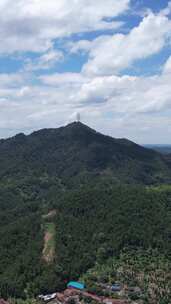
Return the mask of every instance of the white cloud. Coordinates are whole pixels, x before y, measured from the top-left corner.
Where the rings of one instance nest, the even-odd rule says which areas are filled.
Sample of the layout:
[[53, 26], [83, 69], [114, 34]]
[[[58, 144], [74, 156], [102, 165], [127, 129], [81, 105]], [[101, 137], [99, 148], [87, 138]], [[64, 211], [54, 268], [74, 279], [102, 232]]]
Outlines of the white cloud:
[[3, 73], [1, 74], [0, 75], [0, 89], [6, 87], [12, 87], [17, 86], [23, 82], [23, 74], [22, 76], [19, 72], [18, 74], [16, 73], [7, 74], [9, 73]]
[[[155, 128], [160, 129], [160, 124], [156, 122], [164, 119], [163, 116], [170, 115], [171, 109], [171, 89], [170, 84], [171, 78], [170, 74], [163, 74], [150, 77], [114, 76], [99, 76], [90, 78], [78, 73], [65, 73], [63, 74], [46, 75], [40, 78], [42, 83], [39, 85], [25, 86], [22, 82], [18, 83], [18, 87], [11, 87], [13, 77], [6, 84], [6, 88], [0, 90], [0, 104], [1, 106], [0, 119], [2, 126], [6, 126], [15, 133], [17, 129], [28, 131], [35, 129], [46, 127], [53, 127], [61, 125], [71, 117], [73, 113], [80, 111], [83, 121], [100, 130], [115, 136], [119, 136], [123, 135], [137, 139], [135, 132], [138, 128], [140, 136], [142, 131], [144, 137], [146, 131], [150, 132], [150, 126]], [[170, 131], [169, 122], [169, 117], [164, 124]], [[140, 128], [139, 122], [143, 119], [144, 123]], [[10, 130], [4, 134], [9, 135]], [[111, 127], [113, 123], [113, 135]]]
[[97, 6], [97, 2], [93, 0], [47, 0], [44, 1], [40, 0], [31, 0], [27, 1], [23, 0], [1, 0], [0, 7], [0, 39], [2, 42], [0, 45], [0, 53], [7, 54], [19, 51], [24, 52], [28, 51], [39, 52], [43, 52], [52, 47], [53, 41], [55, 39], [68, 36], [75, 33], [79, 33], [96, 30], [115, 28], [121, 25], [121, 23], [117, 21], [105, 21], [105, 18], [116, 17], [124, 12], [128, 9], [130, 0], [99, 0]]
[[66, 103], [76, 107], [80, 106], [83, 107], [95, 107], [102, 108], [103, 113], [103, 106], [109, 111], [117, 113], [125, 113], [129, 114], [138, 113], [153, 113], [167, 110], [171, 105], [171, 88], [170, 84], [171, 78], [170, 74], [165, 74], [148, 77], [118, 76], [99, 76], [87, 78], [84, 74], [74, 73], [64, 73], [62, 74], [57, 74], [42, 76], [40, 79], [44, 85], [49, 85], [53, 88], [58, 88], [58, 93], [64, 94], [63, 99], [64, 103]]
[[[70, 51], [72, 53], [78, 53], [80, 51], [87, 52], [91, 50], [93, 46], [93, 44], [95, 41], [96, 44], [98, 40], [99, 42], [99, 38], [95, 39], [97, 40], [94, 40], [94, 42], [90, 41], [86, 40], [81, 40], [75, 43], [69, 43]], [[101, 41], [101, 38], [100, 39]]]
[[51, 68], [58, 62], [63, 60], [64, 58], [64, 56], [62, 52], [57, 50], [50, 50], [38, 58], [34, 59], [35, 60], [28, 59], [26, 60], [24, 68], [27, 71], [44, 70]]
[[66, 72], [68, 73], [57, 73], [49, 75], [40, 76], [40, 79], [44, 84], [52, 86], [62, 86], [67, 85], [69, 86], [74, 84], [79, 85], [83, 83], [85, 83], [86, 79], [87, 78], [80, 73], [72, 73]]
[[[46, 127], [57, 127], [71, 119], [75, 119], [75, 113], [80, 111], [83, 122], [107, 134], [118, 137], [128, 137], [139, 142], [159, 141], [164, 143], [171, 133], [171, 85], [171, 58], [166, 62], [160, 75], [155, 75], [150, 77], [121, 75], [121, 71], [130, 66], [136, 61], [154, 55], [170, 44], [171, 30], [171, 22], [168, 17], [170, 7], [156, 15], [149, 11], [143, 17], [139, 25], [124, 34], [118, 33], [114, 35], [102, 35], [92, 41], [86, 40], [83, 34], [83, 40], [73, 43], [69, 42], [70, 52], [77, 58], [78, 52], [87, 52], [88, 62], [84, 61], [82, 72], [72, 72], [70, 66], [76, 63], [70, 61], [67, 70], [67, 56], [64, 69], [69, 71], [64, 73], [57, 72], [53, 74], [45, 70], [50, 68], [63, 59], [64, 54], [53, 45], [53, 40], [71, 35], [100, 29], [113, 28], [119, 25], [113, 17], [125, 12], [130, 1], [104, 0], [95, 1], [91, 0], [40, 0], [7, 0], [0, 0], [0, 38], [2, 42], [0, 46], [0, 53], [9, 54], [15, 52], [30, 51], [42, 53], [25, 60], [27, 53], [23, 57], [19, 54], [24, 67], [19, 73], [0, 74], [0, 136], [8, 136], [23, 131], [28, 133], [33, 130]], [[64, 42], [59, 39], [57, 45]], [[33, 72], [39, 70], [37, 74]]]
[[160, 13], [165, 16], [167, 16], [171, 14], [171, 1], [169, 1], [167, 7], [162, 10], [161, 11]]
[[[164, 75], [146, 78], [138, 77], [125, 77], [113, 76], [97, 77], [83, 80], [84, 76], [80, 75], [81, 81], [75, 78], [75, 83], [69, 82], [67, 78], [75, 75], [62, 74], [59, 84], [54, 83], [55, 76], [53, 74], [53, 86], [47, 75], [42, 86], [34, 86], [26, 87], [22, 84], [15, 88], [11, 88], [0, 90], [0, 103], [1, 109], [0, 113], [1, 129], [0, 136], [8, 136], [22, 131], [27, 132], [37, 129], [47, 127], [57, 127], [64, 124], [71, 116], [74, 119], [71, 113], [80, 112], [83, 121], [98, 130], [116, 137], [127, 137], [140, 142], [150, 141], [150, 138], [157, 141], [164, 142], [169, 135], [171, 125], [169, 121], [171, 105], [171, 100], [170, 75]], [[50, 82], [50, 87], [46, 84]], [[158, 134], [156, 139], [155, 132]], [[164, 118], [165, 114], [168, 117]]]
[[171, 73], [171, 55], [166, 62], [163, 68], [163, 73], [167, 74], [170, 73]]
[[137, 60], [143, 59], [155, 54], [161, 51], [163, 47], [170, 43], [171, 35], [171, 21], [165, 16], [161, 14], [155, 15], [151, 12], [148, 16], [144, 17], [141, 23], [136, 27], [131, 30], [129, 34], [126, 35], [122, 34], [118, 34], [111, 36], [103, 36], [99, 37], [92, 42], [88, 41], [80, 41], [73, 46], [71, 50], [73, 52], [77, 52], [78, 50], [82, 50], [89, 51], [89, 58], [88, 62], [84, 64], [83, 70], [85, 74], [92, 75], [111, 75], [117, 73], [122, 70], [130, 66]]

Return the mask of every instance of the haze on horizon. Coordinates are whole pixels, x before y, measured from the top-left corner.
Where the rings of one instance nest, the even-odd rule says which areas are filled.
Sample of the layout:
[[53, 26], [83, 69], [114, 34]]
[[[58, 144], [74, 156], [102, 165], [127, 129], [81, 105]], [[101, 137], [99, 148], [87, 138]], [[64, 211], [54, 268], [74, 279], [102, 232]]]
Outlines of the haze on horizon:
[[0, 0], [0, 37], [1, 41], [0, 50], [0, 138], [5, 138], [21, 132], [28, 134], [35, 130], [43, 128], [59, 127], [75, 120], [76, 113], [80, 113], [82, 122], [102, 133], [117, 137], [126, 137], [140, 144], [171, 144], [171, 20], [171, 1], [162, 0], [156, 1], [148, 0], [99, 0], [97, 6], [97, 0], [29, 0]]

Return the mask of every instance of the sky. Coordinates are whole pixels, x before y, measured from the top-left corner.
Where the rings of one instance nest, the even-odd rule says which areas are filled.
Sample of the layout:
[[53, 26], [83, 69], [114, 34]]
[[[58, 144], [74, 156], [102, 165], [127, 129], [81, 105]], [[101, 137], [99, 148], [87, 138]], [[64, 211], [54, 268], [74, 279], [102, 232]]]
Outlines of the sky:
[[140, 144], [171, 144], [171, 1], [160, 0], [50, 0], [0, 0], [0, 138], [6, 138], [22, 132], [26, 134], [42, 128], [56, 128], [76, 120], [77, 113], [80, 113], [82, 122], [103, 133], [119, 138], [128, 138]]

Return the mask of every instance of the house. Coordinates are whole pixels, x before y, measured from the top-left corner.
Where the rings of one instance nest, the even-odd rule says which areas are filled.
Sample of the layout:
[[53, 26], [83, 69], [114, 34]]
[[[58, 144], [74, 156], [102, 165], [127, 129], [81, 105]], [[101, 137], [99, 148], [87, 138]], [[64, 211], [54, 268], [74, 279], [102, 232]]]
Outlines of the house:
[[104, 300], [103, 298], [103, 303], [106, 304], [127, 304], [129, 303], [125, 300], [114, 299], [106, 298], [105, 298]]
[[113, 284], [111, 287], [111, 291], [115, 292], [119, 292], [122, 288], [120, 284], [116, 283], [117, 284]]
[[67, 288], [72, 288], [80, 290], [84, 290], [85, 289], [85, 285], [84, 284], [79, 282], [72, 281], [67, 284]]
[[44, 301], [47, 302], [51, 301], [51, 300], [55, 299], [57, 294], [55, 293], [51, 294], [45, 295], [39, 295], [38, 297], [39, 299]]
[[102, 288], [104, 289], [102, 290], [112, 291], [113, 292], [117, 292], [121, 291], [122, 287], [119, 283], [116, 283], [112, 285], [111, 284], [99, 283], [96, 285], [99, 286]]

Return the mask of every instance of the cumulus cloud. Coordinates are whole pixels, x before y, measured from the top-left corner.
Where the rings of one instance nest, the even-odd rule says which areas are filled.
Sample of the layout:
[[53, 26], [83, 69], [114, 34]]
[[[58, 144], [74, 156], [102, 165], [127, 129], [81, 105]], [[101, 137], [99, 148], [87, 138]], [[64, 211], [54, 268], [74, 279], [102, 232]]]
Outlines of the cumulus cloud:
[[[140, 76], [124, 75], [124, 69], [133, 66], [136, 61], [144, 59], [159, 53], [165, 47], [170, 48], [171, 24], [169, 17], [170, 3], [167, 8], [156, 14], [149, 10], [142, 16], [140, 24], [124, 32], [119, 30], [115, 35], [113, 31], [100, 31], [95, 35], [93, 31], [109, 29], [116, 29], [121, 23], [115, 18], [127, 11], [130, 1], [126, 0], [101, 0], [97, 2], [92, 0], [51, 0], [47, 1], [33, 0], [26, 1], [22, 0], [0, 0], [0, 38], [2, 42], [0, 46], [0, 55], [6, 54], [11, 58], [14, 52], [20, 52], [20, 61], [23, 61], [23, 66], [16, 72], [0, 74], [0, 137], [8, 136], [23, 131], [28, 133], [36, 129], [47, 127], [57, 127], [75, 118], [75, 113], [81, 113], [82, 121], [104, 133], [119, 137], [128, 137], [139, 142], [165, 142], [171, 135], [171, 85], [171, 58], [169, 58], [161, 69], [160, 73], [146, 77], [140, 74]], [[57, 62], [64, 62], [63, 72], [59, 72]], [[78, 35], [73, 37], [72, 34], [81, 34], [82, 40], [78, 40]], [[55, 74], [47, 69], [56, 67]], [[38, 54], [25, 53], [22, 58], [22, 52], [37, 52]], [[72, 37], [65, 43], [63, 37]], [[84, 59], [80, 64], [80, 52]], [[69, 40], [69, 46], [64, 49]], [[60, 42], [62, 47], [58, 49]], [[55, 44], [54, 39], [58, 39]], [[90, 32], [89, 36], [86, 32]], [[88, 36], [91, 40], [87, 40]]]
[[69, 72], [65, 73], [57, 73], [49, 75], [40, 76], [39, 78], [43, 83], [47, 85], [54, 86], [69, 85], [74, 84], [78, 85], [85, 82], [86, 78], [85, 76], [80, 73], [76, 73]]
[[166, 62], [163, 68], [163, 73], [167, 74], [170, 73], [171, 73], [171, 55]]
[[[1, 131], [1, 136], [8, 136], [18, 131], [31, 132], [32, 130], [47, 127], [56, 127], [63, 124], [71, 114], [77, 111], [81, 113], [82, 120], [99, 130], [117, 137], [128, 137], [138, 141], [143, 141], [143, 135], [145, 142], [145, 138], [152, 136], [151, 132], [156, 133], [163, 132], [164, 136], [168, 138], [170, 127], [169, 111], [171, 103], [170, 98], [171, 94], [170, 83], [170, 78], [153, 78], [143, 79], [128, 77], [117, 77], [107, 76], [87, 81], [83, 84], [77, 84], [77, 88], [71, 84], [66, 86], [65, 84], [58, 87], [52, 86], [37, 86], [26, 88], [21, 86], [19, 90], [11, 88], [5, 91], [1, 92], [0, 97], [1, 113], [0, 111]], [[163, 140], [163, 135], [159, 140]], [[6, 132], [3, 128], [7, 128]]]
[[83, 68], [83, 72], [90, 75], [111, 75], [119, 72], [130, 66], [137, 60], [144, 59], [161, 51], [163, 47], [170, 43], [171, 39], [171, 21], [167, 17], [162, 14], [156, 15], [151, 13], [145, 16], [140, 24], [136, 27], [131, 30], [129, 34], [126, 35], [122, 34], [117, 34], [110, 36], [101, 36], [93, 41], [80, 41], [71, 47], [71, 52], [85, 51], [89, 52], [89, 60], [85, 64]]
[[56, 63], [62, 61], [64, 58], [64, 56], [62, 52], [57, 50], [51, 50], [42, 55], [40, 57], [33, 60], [28, 58], [25, 63], [24, 69], [27, 71], [45, 70], [48, 69], [52, 68]]
[[171, 14], [171, 1], [169, 1], [167, 7], [162, 10], [161, 11], [160, 13], [166, 16], [167, 16]]
[[12, 74], [6, 73], [1, 73], [0, 76], [0, 89], [3, 89], [5, 87], [14, 87], [19, 85], [24, 81], [23, 77], [24, 76], [19, 73], [10, 73]]
[[0, 7], [0, 40], [4, 42], [0, 46], [0, 53], [11, 53], [19, 51], [26, 52], [26, 51], [39, 52], [43, 52], [52, 47], [53, 40], [59, 38], [69, 36], [73, 34], [97, 30], [116, 28], [122, 24], [120, 22], [111, 20], [105, 20], [105, 18], [116, 17], [124, 12], [128, 9], [130, 0], [119, 0], [121, 1], [113, 0], [99, 0], [97, 6], [97, 2], [93, 0], [81, 0], [77, 1], [73, 0], [51, 0], [47, 1], [37, 0], [31, 0], [27, 1], [23, 0], [17, 0], [13, 1], [9, 0], [1, 0]]
[[[98, 76], [91, 78], [86, 78], [83, 74], [75, 73], [66, 73], [62, 74], [46, 75], [41, 77], [41, 82], [39, 86], [37, 85], [26, 87], [22, 84], [16, 88], [8, 88], [8, 90], [0, 92], [1, 106], [0, 118], [4, 121], [3, 117], [8, 117], [9, 122], [8, 126], [20, 127], [25, 130], [32, 130], [33, 126], [35, 128], [58, 126], [69, 118], [72, 113], [79, 112], [85, 121], [91, 125], [100, 129], [104, 126], [106, 133], [110, 131], [110, 125], [117, 122], [118, 127], [123, 131], [132, 130], [132, 122], [137, 129], [136, 122], [144, 116], [145, 123], [143, 126], [143, 132], [149, 128], [149, 124], [148, 120], [154, 123], [156, 115], [156, 120], [163, 119], [162, 117], [168, 114], [171, 109], [171, 91], [170, 82], [171, 78], [170, 74], [163, 74], [150, 77], [116, 76]], [[121, 131], [117, 131], [115, 136], [119, 135]], [[166, 119], [167, 125], [170, 119]], [[3, 102], [6, 98], [6, 103]], [[127, 126], [125, 124], [126, 120]]]

